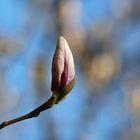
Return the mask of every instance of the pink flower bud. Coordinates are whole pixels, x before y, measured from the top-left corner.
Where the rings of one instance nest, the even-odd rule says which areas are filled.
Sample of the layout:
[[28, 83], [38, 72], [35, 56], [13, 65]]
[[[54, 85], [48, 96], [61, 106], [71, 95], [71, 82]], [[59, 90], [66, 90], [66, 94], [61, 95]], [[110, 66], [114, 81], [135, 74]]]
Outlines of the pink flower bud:
[[75, 72], [73, 56], [69, 47], [67, 43], [67, 42], [64, 37], [59, 37], [56, 48], [53, 58], [52, 67], [52, 77], [51, 90], [52, 90], [54, 94], [59, 94], [59, 96], [64, 97], [67, 93], [71, 91], [74, 85], [75, 81]]

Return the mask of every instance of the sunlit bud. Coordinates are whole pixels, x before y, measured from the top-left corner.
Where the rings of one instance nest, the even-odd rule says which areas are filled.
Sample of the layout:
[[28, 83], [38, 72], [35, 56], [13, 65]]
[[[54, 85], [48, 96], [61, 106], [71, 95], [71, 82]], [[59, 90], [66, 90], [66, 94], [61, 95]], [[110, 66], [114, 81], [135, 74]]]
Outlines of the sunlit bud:
[[64, 97], [71, 91], [75, 83], [75, 72], [73, 56], [67, 42], [64, 37], [60, 36], [57, 42], [57, 43], [55, 52], [53, 57], [52, 68], [52, 78], [51, 89], [53, 92], [53, 94], [56, 94], [58, 98], [62, 99]]

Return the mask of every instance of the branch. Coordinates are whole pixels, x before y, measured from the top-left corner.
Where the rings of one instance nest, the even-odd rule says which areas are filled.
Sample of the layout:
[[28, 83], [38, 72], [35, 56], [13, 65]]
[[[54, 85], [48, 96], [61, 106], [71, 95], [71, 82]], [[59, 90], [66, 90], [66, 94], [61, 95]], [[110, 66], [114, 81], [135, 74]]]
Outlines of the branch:
[[8, 121], [4, 121], [4, 122], [0, 124], [0, 129], [1, 129], [7, 126], [15, 123], [18, 122], [31, 118], [36, 117], [43, 111], [50, 108], [55, 104], [56, 104], [57, 100], [57, 97], [53, 95], [54, 96], [51, 96], [49, 100], [38, 107], [32, 111], [22, 116]]

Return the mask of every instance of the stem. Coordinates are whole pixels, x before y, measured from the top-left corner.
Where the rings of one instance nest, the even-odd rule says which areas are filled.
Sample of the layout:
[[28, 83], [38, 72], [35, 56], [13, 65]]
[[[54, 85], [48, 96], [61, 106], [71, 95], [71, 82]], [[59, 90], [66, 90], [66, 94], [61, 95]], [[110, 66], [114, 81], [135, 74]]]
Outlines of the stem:
[[38, 107], [32, 111], [22, 116], [8, 121], [4, 121], [4, 122], [0, 124], [0, 129], [1, 129], [7, 126], [15, 123], [18, 122], [31, 118], [36, 117], [43, 111], [50, 108], [55, 104], [57, 100], [56, 96], [51, 96], [49, 100]]

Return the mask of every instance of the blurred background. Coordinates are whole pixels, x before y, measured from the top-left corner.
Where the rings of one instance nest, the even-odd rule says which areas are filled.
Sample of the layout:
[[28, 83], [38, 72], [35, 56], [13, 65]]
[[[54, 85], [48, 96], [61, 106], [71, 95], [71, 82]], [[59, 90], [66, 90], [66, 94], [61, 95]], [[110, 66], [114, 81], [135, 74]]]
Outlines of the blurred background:
[[31, 119], [12, 125], [0, 130], [0, 140], [87, 140], [140, 140], [140, 0], [1, 0], [0, 3], [0, 122], [11, 119], [29, 112], [47, 100], [51, 95], [50, 84], [51, 86], [51, 63], [56, 44], [56, 41], [59, 35], [63, 35], [66, 39], [73, 53], [75, 62], [77, 83], [72, 91], [64, 101], [50, 109], [40, 114], [40, 116], [34, 119]]

